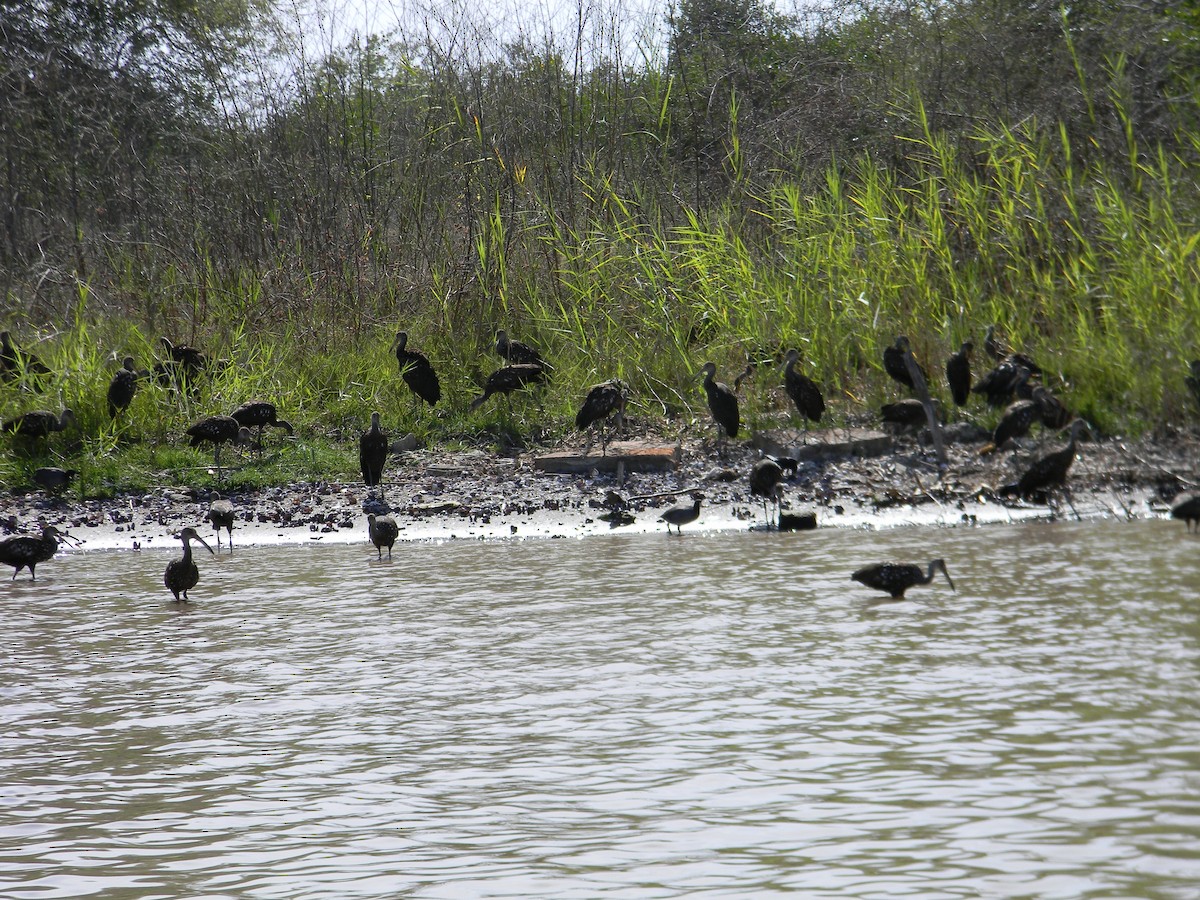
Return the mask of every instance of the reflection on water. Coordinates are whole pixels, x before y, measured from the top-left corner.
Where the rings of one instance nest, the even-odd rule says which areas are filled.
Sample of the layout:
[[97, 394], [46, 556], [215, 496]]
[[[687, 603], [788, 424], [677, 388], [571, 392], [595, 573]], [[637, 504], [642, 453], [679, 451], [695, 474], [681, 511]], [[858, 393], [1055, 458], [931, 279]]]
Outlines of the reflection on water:
[[[0, 682], [0, 895], [7, 897], [613, 897], [752, 896], [970, 898], [1194, 897], [1200, 877], [1200, 541], [1168, 521], [872, 532], [604, 536], [575, 540], [409, 544], [379, 564], [369, 546], [268, 547], [203, 560], [190, 607], [172, 604], [160, 580], [169, 553], [87, 553], [56, 558], [38, 577], [1, 586], [7, 664]], [[943, 555], [959, 592], [940, 579], [892, 605], [848, 579], [858, 565], [893, 558], [921, 562]]]

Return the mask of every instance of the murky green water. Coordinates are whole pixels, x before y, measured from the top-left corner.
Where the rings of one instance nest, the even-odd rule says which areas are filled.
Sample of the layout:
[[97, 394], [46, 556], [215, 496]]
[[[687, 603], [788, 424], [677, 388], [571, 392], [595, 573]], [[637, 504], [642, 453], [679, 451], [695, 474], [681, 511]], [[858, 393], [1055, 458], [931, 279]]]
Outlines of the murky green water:
[[[190, 608], [173, 605], [160, 581], [169, 553], [70, 553], [42, 566], [38, 581], [0, 584], [5, 664], [0, 677], [0, 897], [632, 897], [1195, 898], [1200, 880], [1200, 541], [1170, 521], [871, 531], [834, 530], [792, 535], [707, 533], [406, 545], [380, 565], [367, 545], [253, 548], [219, 560], [205, 556]], [[944, 555], [959, 593], [940, 582], [900, 604], [871, 605], [872, 594], [847, 578], [857, 565], [889, 558], [921, 560]]]

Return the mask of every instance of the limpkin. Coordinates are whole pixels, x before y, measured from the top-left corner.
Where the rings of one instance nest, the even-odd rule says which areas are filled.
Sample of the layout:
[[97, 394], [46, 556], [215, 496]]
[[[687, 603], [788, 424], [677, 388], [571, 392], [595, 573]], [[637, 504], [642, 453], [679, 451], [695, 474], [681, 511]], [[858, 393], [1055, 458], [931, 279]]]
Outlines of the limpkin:
[[1194, 530], [1200, 533], [1200, 494], [1190, 494], [1173, 504], [1171, 508], [1171, 518], [1183, 519], [1189, 533]]
[[1042, 370], [1027, 354], [1010, 351], [996, 336], [997, 325], [993, 324], [988, 326], [984, 341], [985, 352], [997, 363], [1008, 362], [1020, 367], [1029, 369], [1035, 375], [1042, 375]]
[[288, 421], [278, 418], [276, 406], [268, 401], [258, 400], [252, 400], [242, 404], [229, 415], [241, 425], [250, 428], [257, 427], [256, 445], [257, 452], [261, 457], [262, 449], [262, 433], [264, 427], [269, 426], [285, 431], [289, 435], [294, 434], [294, 429]]
[[725, 384], [715, 380], [716, 366], [714, 362], [706, 362], [698, 374], [703, 376], [703, 386], [710, 412], [718, 428], [718, 444], [723, 433], [731, 438], [736, 438], [740, 427], [738, 400], [734, 392]]
[[1064, 488], [1067, 476], [1076, 454], [1076, 444], [1079, 434], [1089, 428], [1082, 418], [1072, 421], [1069, 440], [1066, 446], [1049, 452], [1034, 460], [1015, 483], [1006, 484], [1000, 487], [999, 492], [1003, 497], [1015, 495], [1023, 498]]
[[933, 559], [924, 572], [918, 565], [889, 562], [863, 567], [852, 574], [851, 579], [870, 588], [885, 592], [894, 600], [904, 599], [906, 591], [910, 588], [919, 585], [926, 585], [932, 582], [935, 571], [941, 570], [952, 590], [956, 590], [946, 568], [944, 559]]
[[1066, 427], [1075, 416], [1059, 398], [1052, 393], [1049, 388], [1038, 384], [1032, 391], [1032, 398], [1038, 406], [1040, 422], [1045, 428], [1057, 431]]
[[789, 469], [795, 474], [798, 462], [792, 458], [780, 459], [765, 455], [764, 458], [755, 463], [749, 474], [750, 496], [761, 498], [763, 504], [764, 514], [768, 528], [772, 520], [768, 508], [768, 504], [778, 507], [783, 489], [784, 470]]
[[[587, 430], [589, 434], [588, 448], [591, 448], [593, 426], [615, 414], [617, 430], [623, 430], [626, 399], [624, 384], [619, 379], [592, 386], [575, 418], [575, 426], [577, 430]], [[606, 454], [607, 435], [604, 427], [601, 423], [602, 456]]]
[[793, 348], [787, 351], [784, 360], [784, 375], [785, 391], [803, 419], [803, 433], [806, 442], [809, 420], [819, 423], [825, 411], [825, 403], [820, 389], [815, 382], [806, 375], [795, 368], [800, 356], [800, 350]]
[[399, 529], [395, 519], [390, 516], [378, 516], [372, 513], [368, 515], [368, 527], [371, 543], [376, 547], [379, 559], [382, 559], [382, 549], [385, 545], [389, 552], [389, 560], [392, 555], [392, 548], [398, 536]]
[[678, 533], [681, 534], [681, 526], [698, 520], [701, 506], [701, 498], [696, 498], [691, 505], [682, 505], [673, 507], [660, 514], [659, 521], [665, 521], [668, 525], [668, 533], [671, 534], [671, 526], [674, 525]]
[[961, 407], [966, 405], [969, 399], [971, 384], [970, 356], [973, 349], [973, 343], [968, 341], [963, 343], [958, 351], [952, 354], [948, 359], [945, 369], [947, 382], [951, 392], [952, 399], [955, 405]]
[[381, 416], [379, 412], [372, 412], [370, 427], [359, 436], [359, 461], [364, 483], [369, 489], [380, 485], [389, 450], [388, 435], [381, 429]]
[[62, 431], [77, 421], [72, 409], [65, 407], [61, 414], [57, 416], [49, 411], [41, 410], [30, 411], [8, 421], [3, 424], [3, 431], [14, 436], [30, 439], [46, 438], [53, 433]]
[[545, 380], [546, 372], [542, 366], [531, 364], [513, 364], [501, 368], [493, 372], [485, 381], [483, 394], [470, 403], [470, 409], [474, 410], [481, 406], [488, 398], [497, 393], [507, 396], [515, 391], [531, 385], [541, 383]]
[[980, 455], [985, 455], [1002, 449], [1009, 441], [1026, 435], [1041, 413], [1041, 406], [1033, 399], [1015, 400], [1006, 407], [993, 432], [991, 441], [979, 450]]
[[233, 553], [232, 540], [232, 529], [236, 516], [235, 508], [230, 500], [222, 498], [218, 492], [214, 491], [209, 496], [210, 503], [205, 518], [212, 524], [218, 543], [218, 550], [221, 546], [221, 541], [219, 533], [221, 528], [226, 528], [228, 536], [229, 552]]
[[244, 445], [252, 442], [249, 429], [230, 416], [209, 416], [196, 421], [186, 432], [190, 439], [189, 446], [196, 447], [205, 442], [210, 443], [214, 446], [214, 463], [220, 477], [220, 462], [219, 458], [222, 445], [226, 443], [236, 443]]
[[165, 336], [159, 339], [167, 353], [167, 358], [155, 364], [153, 371], [155, 379], [161, 384], [179, 389], [194, 385], [196, 378], [209, 366], [210, 360], [202, 351], [184, 344], [175, 344]]
[[1028, 382], [1035, 373], [1030, 369], [1008, 358], [1003, 361], [983, 375], [971, 389], [973, 393], [982, 394], [989, 406], [1001, 407], [1011, 402], [1017, 396], [1027, 399], [1031, 396], [1032, 388], [1027, 388]]
[[511, 364], [529, 364], [549, 368], [538, 349], [528, 344], [510, 339], [504, 329], [498, 329], [496, 335], [495, 350], [499, 356]]
[[[904, 358], [906, 352], [912, 353], [909, 340], [905, 335], [896, 336], [894, 344], [884, 349], [882, 358], [884, 369], [891, 378], [901, 384], [911, 389], [915, 388], [914, 382], [906, 364]], [[917, 369], [928, 384], [928, 376], [924, 367], [917, 363]]]
[[436, 405], [441, 396], [440, 382], [436, 373], [427, 356], [419, 350], [407, 348], [408, 336], [407, 331], [398, 331], [393, 346], [393, 350], [398, 361], [402, 378], [412, 392], [430, 405]]
[[59, 538], [72, 538], [70, 534], [58, 531], [54, 525], [43, 525], [40, 537], [23, 536], [11, 537], [0, 542], [0, 563], [14, 566], [13, 581], [23, 568], [29, 568], [32, 580], [36, 580], [35, 569], [37, 564], [51, 559], [57, 551]]
[[190, 541], [196, 540], [214, 555], [214, 551], [199, 535], [193, 527], [184, 527], [177, 536], [181, 539], [183, 546], [183, 556], [168, 563], [164, 573], [164, 584], [173, 594], [176, 601], [188, 602], [187, 591], [195, 586], [199, 579], [199, 572], [192, 555]]
[[50, 369], [35, 355], [18, 347], [12, 339], [9, 330], [0, 331], [0, 380], [15, 381], [25, 377], [31, 387], [40, 388], [44, 379], [52, 374]]
[[40, 467], [33, 474], [34, 481], [46, 491], [57, 495], [70, 486], [73, 481], [78, 474], [78, 470], [55, 467]]
[[127, 356], [123, 359], [122, 366], [113, 377], [109, 385], [106, 398], [108, 412], [111, 418], [115, 418], [130, 406], [136, 394], [140, 380], [148, 376], [149, 372], [138, 372], [135, 368], [135, 363], [133, 357]]

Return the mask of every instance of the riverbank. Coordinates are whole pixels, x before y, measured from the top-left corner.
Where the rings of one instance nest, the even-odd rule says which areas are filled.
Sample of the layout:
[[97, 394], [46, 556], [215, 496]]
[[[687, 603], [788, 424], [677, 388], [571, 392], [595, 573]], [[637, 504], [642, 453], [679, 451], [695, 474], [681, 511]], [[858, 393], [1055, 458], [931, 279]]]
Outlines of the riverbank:
[[[704, 495], [700, 520], [684, 530], [747, 529], [765, 523], [761, 501], [750, 496], [747, 474], [760, 455], [753, 442], [735, 442], [717, 449], [709, 431], [679, 441], [680, 464], [668, 471], [630, 474], [623, 480], [594, 471], [577, 475], [552, 475], [535, 470], [533, 458], [554, 448], [541, 448], [512, 458], [481, 452], [455, 453], [418, 450], [392, 455], [381, 495], [353, 481], [307, 482], [228, 495], [237, 510], [233, 546], [310, 542], [347, 543], [367, 541], [366, 513], [389, 513], [398, 520], [401, 541], [583, 536], [613, 530], [666, 531], [658, 516], [670, 506], [690, 501], [692, 491]], [[1070, 499], [1051, 506], [1000, 499], [995, 489], [1016, 477], [1031, 459], [1059, 443], [1027, 441], [1021, 448], [981, 456], [982, 434], [967, 434], [947, 446], [948, 465], [940, 477], [931, 450], [909, 437], [896, 437], [887, 452], [868, 458], [841, 456], [803, 461], [784, 485], [783, 512], [814, 511], [819, 527], [882, 528], [910, 525], [965, 526], [1056, 516], [1148, 518], [1166, 515], [1171, 498], [1200, 484], [1200, 433], [1177, 432], [1133, 440], [1111, 437], [1081, 443], [1069, 477]], [[190, 524], [215, 546], [214, 533], [206, 521], [208, 494], [183, 484], [171, 484], [154, 491], [104, 500], [59, 499], [40, 492], [0, 495], [6, 533], [31, 533], [40, 519], [70, 531], [85, 549], [144, 549], [177, 545], [171, 534]]]

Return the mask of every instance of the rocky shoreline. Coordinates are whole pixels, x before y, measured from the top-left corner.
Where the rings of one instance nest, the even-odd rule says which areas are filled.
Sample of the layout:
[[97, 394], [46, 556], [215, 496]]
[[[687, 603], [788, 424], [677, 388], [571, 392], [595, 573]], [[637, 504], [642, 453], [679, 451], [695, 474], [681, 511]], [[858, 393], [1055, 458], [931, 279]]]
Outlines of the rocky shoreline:
[[[690, 530], [764, 527], [762, 502], [750, 495], [747, 473], [760, 456], [761, 439], [715, 447], [709, 430], [703, 437], [682, 438], [677, 446], [680, 463], [667, 471], [632, 473], [624, 477], [591, 471], [569, 476], [536, 471], [533, 458], [550, 447], [512, 458], [482, 452], [452, 453], [418, 449], [392, 455], [385, 478], [382, 502], [360, 482], [309, 482], [228, 495], [237, 512], [233, 544], [367, 541], [366, 514], [389, 512], [400, 525], [400, 540], [578, 536], [615, 530], [665, 532], [660, 513], [697, 492], [704, 497], [702, 515]], [[888, 450], [876, 456], [827, 456], [804, 460], [784, 484], [783, 512], [815, 511], [818, 527], [886, 527], [914, 524], [957, 526], [1056, 516], [1148, 518], [1166, 516], [1172, 497], [1200, 486], [1200, 434], [1183, 432], [1131, 440], [1113, 436], [1081, 444], [1069, 477], [1070, 499], [1054, 506], [1000, 499], [995, 489], [1056, 441], [1026, 442], [1021, 448], [980, 455], [986, 435], [971, 431], [949, 434], [946, 468], [940, 472], [929, 447], [910, 437], [894, 437]], [[208, 493], [174, 484], [157, 491], [102, 500], [74, 501], [37, 492], [1, 495], [3, 533], [33, 533], [40, 520], [68, 530], [88, 549], [136, 549], [178, 546], [171, 535], [189, 524], [211, 539], [214, 533], [206, 520]]]

